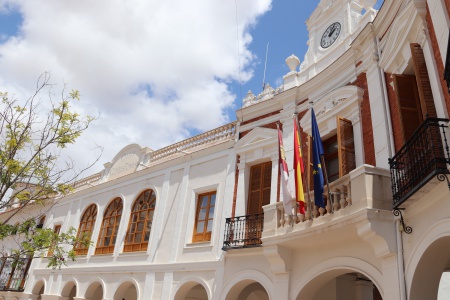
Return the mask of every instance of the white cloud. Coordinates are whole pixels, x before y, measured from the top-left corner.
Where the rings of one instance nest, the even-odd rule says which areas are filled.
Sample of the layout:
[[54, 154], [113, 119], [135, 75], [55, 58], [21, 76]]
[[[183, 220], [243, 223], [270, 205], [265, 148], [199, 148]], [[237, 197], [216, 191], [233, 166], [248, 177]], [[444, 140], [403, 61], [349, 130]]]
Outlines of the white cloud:
[[[239, 35], [241, 78], [247, 81], [252, 75], [252, 67], [255, 57], [248, 49], [252, 39], [248, 31], [256, 22], [257, 18], [270, 9], [270, 0], [246, 0], [232, 1], [210, 0], [153, 0], [125, 1], [121, 0], [75, 1], [50, 0], [46, 1], [0, 0], [0, 10], [13, 6], [21, 12], [23, 21], [19, 36], [11, 37], [0, 45], [0, 89], [9, 89], [20, 95], [30, 95], [39, 75], [45, 71], [51, 71], [53, 82], [67, 82], [69, 86], [80, 90], [82, 98], [77, 109], [100, 117], [71, 150], [76, 161], [92, 159], [93, 155], [85, 155], [96, 143], [106, 148], [101, 162], [111, 160], [120, 149], [131, 142], [156, 149], [187, 137], [190, 130], [208, 130], [230, 121], [226, 112], [232, 108], [235, 98], [225, 83], [239, 78], [238, 47], [237, 34]], [[238, 6], [238, 34], [236, 30], [236, 11], [235, 2]]]

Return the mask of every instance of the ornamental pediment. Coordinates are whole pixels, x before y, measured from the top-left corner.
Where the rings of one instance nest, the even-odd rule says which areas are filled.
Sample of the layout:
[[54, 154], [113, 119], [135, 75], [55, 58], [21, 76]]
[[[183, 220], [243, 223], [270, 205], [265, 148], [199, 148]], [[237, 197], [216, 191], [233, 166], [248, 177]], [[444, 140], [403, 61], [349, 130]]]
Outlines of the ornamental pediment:
[[[313, 102], [313, 107], [317, 118], [319, 129], [322, 133], [330, 132], [336, 128], [336, 117], [338, 116], [346, 118], [350, 120], [355, 120], [355, 116], [359, 118], [359, 105], [363, 98], [364, 90], [356, 86], [345, 86], [334, 90]], [[311, 127], [311, 114], [307, 112], [300, 122], [302, 127], [306, 132], [310, 133]]]
[[241, 153], [254, 150], [256, 148], [260, 148], [277, 143], [277, 130], [268, 128], [256, 127], [247, 134], [235, 144], [235, 148], [237, 153]]
[[130, 144], [122, 149], [114, 158], [111, 162], [105, 164], [105, 176], [107, 181], [115, 179], [135, 172], [142, 160], [148, 149], [149, 148], [142, 148], [137, 144]]

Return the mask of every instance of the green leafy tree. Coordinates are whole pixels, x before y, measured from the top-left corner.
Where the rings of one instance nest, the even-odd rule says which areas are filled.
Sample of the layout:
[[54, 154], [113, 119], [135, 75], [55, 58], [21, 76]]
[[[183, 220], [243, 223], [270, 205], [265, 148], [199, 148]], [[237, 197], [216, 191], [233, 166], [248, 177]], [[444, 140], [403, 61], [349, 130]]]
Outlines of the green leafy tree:
[[[22, 257], [26, 255], [43, 256], [50, 253], [48, 267], [56, 268], [66, 264], [68, 259], [74, 259], [75, 255], [70, 245], [77, 243], [89, 244], [90, 240], [86, 237], [76, 237], [75, 229], [71, 228], [65, 233], [55, 233], [53, 229], [38, 228], [39, 220], [46, 211], [65, 195], [72, 191], [73, 184], [80, 174], [90, 167], [77, 171], [73, 161], [69, 159], [61, 159], [64, 149], [69, 145], [75, 143], [77, 139], [89, 126], [95, 118], [88, 116], [81, 116], [72, 109], [71, 102], [80, 100], [80, 95], [77, 90], [67, 91], [65, 86], [55, 102], [49, 73], [44, 73], [38, 80], [35, 93], [25, 101], [21, 101], [5, 92], [0, 92], [0, 208], [3, 212], [0, 216], [0, 243], [4, 242], [0, 252], [3, 257]], [[24, 215], [28, 217], [18, 222], [18, 217]], [[44, 101], [40, 96], [47, 92]]]

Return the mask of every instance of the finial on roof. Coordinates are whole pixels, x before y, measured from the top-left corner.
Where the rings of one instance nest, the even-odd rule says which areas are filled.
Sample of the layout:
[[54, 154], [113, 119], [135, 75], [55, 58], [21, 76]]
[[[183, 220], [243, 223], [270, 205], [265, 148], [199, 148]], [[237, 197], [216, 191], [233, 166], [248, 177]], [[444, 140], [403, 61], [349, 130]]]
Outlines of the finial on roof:
[[256, 96], [253, 94], [251, 90], [249, 90], [247, 94], [246, 93], [246, 97], [243, 100], [243, 107], [249, 106], [250, 105], [256, 100]]
[[300, 61], [299, 58], [292, 54], [292, 55], [287, 58], [286, 61], [285, 61], [291, 72], [296, 70], [299, 65], [300, 65]]

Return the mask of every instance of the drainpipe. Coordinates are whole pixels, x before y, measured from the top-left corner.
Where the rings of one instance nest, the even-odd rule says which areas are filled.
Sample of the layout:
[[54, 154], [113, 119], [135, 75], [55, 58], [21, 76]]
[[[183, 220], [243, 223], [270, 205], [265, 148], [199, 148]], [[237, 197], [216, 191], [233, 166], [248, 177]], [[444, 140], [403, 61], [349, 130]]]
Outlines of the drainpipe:
[[387, 132], [386, 133], [388, 136], [388, 143], [389, 157], [392, 158], [395, 153], [393, 134], [391, 121], [390, 114], [389, 102], [388, 97], [386, 81], [384, 69], [380, 67], [379, 62], [381, 58], [381, 51], [379, 45], [379, 41], [378, 36], [375, 35], [375, 41], [377, 50], [378, 60], [378, 71], [382, 87], [381, 87], [383, 91], [383, 104], [384, 108], [385, 118], [388, 124]]
[[403, 251], [402, 234], [403, 228], [401, 224], [399, 219], [395, 220], [396, 226], [396, 230], [397, 252], [397, 257], [398, 275], [398, 279], [400, 286], [400, 300], [407, 300], [406, 285], [406, 281], [404, 267], [404, 255]]

